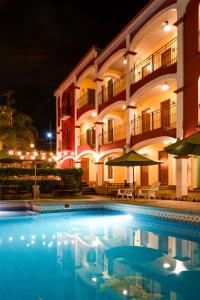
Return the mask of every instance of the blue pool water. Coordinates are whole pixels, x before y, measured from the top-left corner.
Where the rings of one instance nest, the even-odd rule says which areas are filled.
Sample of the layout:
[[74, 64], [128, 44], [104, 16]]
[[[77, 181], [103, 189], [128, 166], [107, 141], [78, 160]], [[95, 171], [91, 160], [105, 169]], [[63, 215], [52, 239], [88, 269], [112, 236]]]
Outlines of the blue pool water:
[[199, 299], [200, 291], [200, 231], [198, 227], [149, 219], [126, 215], [113, 215], [109, 212], [94, 211], [83, 214], [79, 212], [73, 213], [62, 213], [6, 218], [0, 219], [0, 300], [109, 300], [132, 299], [141, 300], [145, 299], [150, 300], [159, 299], [174, 300]]

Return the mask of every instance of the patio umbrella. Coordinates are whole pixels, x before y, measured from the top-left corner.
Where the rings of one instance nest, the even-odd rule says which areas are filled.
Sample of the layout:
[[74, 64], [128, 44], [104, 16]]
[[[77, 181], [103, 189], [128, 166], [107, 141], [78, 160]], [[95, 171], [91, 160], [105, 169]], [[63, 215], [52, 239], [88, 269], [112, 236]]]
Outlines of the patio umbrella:
[[167, 152], [173, 155], [179, 156], [183, 156], [194, 155], [200, 156], [200, 132], [199, 132], [176, 142], [164, 148]]
[[[163, 162], [155, 160], [153, 160], [140, 154], [133, 150], [131, 150], [126, 154], [117, 158], [110, 160], [107, 163], [106, 161], [106, 165], [113, 166], [122, 166], [126, 167], [143, 166], [157, 165]], [[134, 177], [134, 167], [133, 170], [133, 184], [135, 184]], [[134, 202], [135, 200], [135, 192], [134, 194]]]

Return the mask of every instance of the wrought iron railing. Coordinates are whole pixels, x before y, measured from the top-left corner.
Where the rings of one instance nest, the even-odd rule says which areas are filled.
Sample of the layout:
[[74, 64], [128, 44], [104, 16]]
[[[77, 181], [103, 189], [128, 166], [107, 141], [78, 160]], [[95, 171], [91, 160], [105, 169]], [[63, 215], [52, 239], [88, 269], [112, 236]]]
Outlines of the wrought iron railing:
[[151, 112], [150, 111], [145, 114], [146, 115], [136, 117], [135, 119], [131, 121], [132, 133], [133, 136], [137, 135], [157, 129], [162, 128], [163, 130], [167, 130], [171, 129], [176, 128], [176, 104], [172, 104], [168, 107], [163, 109], [156, 110]]
[[89, 105], [91, 109], [94, 109], [95, 107], [95, 90], [93, 89], [88, 89], [83, 95], [78, 98], [76, 104], [77, 102], [77, 109], [79, 109], [87, 104]]
[[123, 123], [123, 124], [117, 126], [112, 128], [112, 129], [105, 131], [103, 130], [101, 134], [99, 134], [99, 144], [101, 145], [105, 145], [122, 140], [126, 138], [126, 129], [127, 123]]
[[114, 80], [111, 88], [105, 88], [103, 85], [102, 90], [98, 95], [98, 104], [100, 105], [110, 100], [115, 96], [117, 95], [124, 90], [125, 90], [126, 86], [126, 74], [125, 74], [116, 80]]
[[145, 59], [139, 63], [134, 66], [131, 71], [131, 82], [132, 84], [137, 82], [161, 67], [167, 67], [177, 62], [177, 38], [175, 38], [166, 44], [161, 48]]

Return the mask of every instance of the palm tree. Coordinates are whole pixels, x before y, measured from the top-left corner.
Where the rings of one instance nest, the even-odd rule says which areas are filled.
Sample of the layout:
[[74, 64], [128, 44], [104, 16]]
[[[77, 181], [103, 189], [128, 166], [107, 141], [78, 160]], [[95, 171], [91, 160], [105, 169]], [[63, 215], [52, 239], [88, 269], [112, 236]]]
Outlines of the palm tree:
[[27, 115], [19, 112], [13, 108], [9, 106], [1, 106], [0, 104], [0, 139], [1, 147], [4, 149], [13, 149], [28, 150], [30, 147], [30, 143], [35, 143], [35, 140], [37, 136], [37, 132], [35, 128], [32, 126], [32, 122], [31, 118]]

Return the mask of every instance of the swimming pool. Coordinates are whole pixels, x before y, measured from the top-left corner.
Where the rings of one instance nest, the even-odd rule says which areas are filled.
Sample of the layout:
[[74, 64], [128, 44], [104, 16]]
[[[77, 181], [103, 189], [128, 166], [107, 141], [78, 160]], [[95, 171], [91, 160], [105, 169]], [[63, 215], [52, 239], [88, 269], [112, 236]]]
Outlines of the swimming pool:
[[112, 213], [108, 211], [93, 210], [86, 212], [73, 212], [6, 218], [0, 220], [0, 300], [84, 300], [157, 299], [182, 300], [190, 299], [199, 299], [200, 291], [200, 226], [185, 225], [180, 223], [174, 223], [146, 217], [127, 214]]

